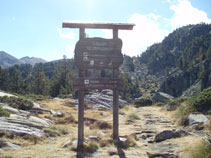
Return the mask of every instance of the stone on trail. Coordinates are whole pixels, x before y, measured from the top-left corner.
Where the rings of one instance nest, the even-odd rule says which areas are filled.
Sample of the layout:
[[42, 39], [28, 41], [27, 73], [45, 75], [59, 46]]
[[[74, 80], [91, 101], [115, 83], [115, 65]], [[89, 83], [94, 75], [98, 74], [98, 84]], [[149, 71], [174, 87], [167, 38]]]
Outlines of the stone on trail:
[[189, 126], [194, 126], [200, 124], [208, 124], [209, 122], [208, 118], [204, 115], [202, 114], [190, 114], [188, 117], [188, 121], [187, 121]]
[[155, 142], [160, 142], [168, 139], [180, 137], [188, 135], [188, 132], [187, 132], [183, 130], [178, 129], [174, 130], [165, 130], [157, 134], [154, 139]]

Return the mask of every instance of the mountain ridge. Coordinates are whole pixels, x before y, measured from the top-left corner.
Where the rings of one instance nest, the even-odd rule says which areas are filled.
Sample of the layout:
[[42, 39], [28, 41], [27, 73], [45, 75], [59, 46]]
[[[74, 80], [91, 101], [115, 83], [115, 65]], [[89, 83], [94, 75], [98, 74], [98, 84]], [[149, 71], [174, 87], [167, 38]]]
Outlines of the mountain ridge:
[[0, 51], [0, 66], [3, 68], [8, 68], [14, 65], [26, 64], [30, 64], [34, 66], [37, 63], [46, 63], [46, 61], [45, 60], [41, 58], [31, 57], [25, 56], [27, 57], [23, 57], [19, 59], [4, 51]]

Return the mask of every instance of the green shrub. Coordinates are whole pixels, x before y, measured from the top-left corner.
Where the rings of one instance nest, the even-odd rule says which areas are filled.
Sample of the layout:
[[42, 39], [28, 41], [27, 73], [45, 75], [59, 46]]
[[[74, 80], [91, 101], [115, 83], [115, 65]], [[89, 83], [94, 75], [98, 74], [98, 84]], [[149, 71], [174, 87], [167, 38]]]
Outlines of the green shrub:
[[176, 106], [177, 107], [181, 105], [181, 103], [185, 102], [186, 100], [187, 102], [187, 98], [181, 97], [177, 98], [172, 100], [170, 100], [166, 103], [172, 106]]
[[211, 110], [208, 110], [208, 115], [211, 115]]
[[53, 97], [41, 95], [30, 94], [26, 94], [28, 95], [24, 95], [23, 98], [25, 98], [35, 101], [40, 101], [48, 99], [51, 99]]
[[0, 117], [9, 117], [10, 116], [10, 112], [8, 112], [8, 111], [3, 109], [1, 105], [0, 108]]
[[6, 103], [10, 106], [18, 109], [24, 110], [28, 110], [32, 108], [33, 106], [33, 102], [27, 99], [25, 99], [21, 97], [11, 97], [3, 96], [5, 97], [0, 97], [0, 102]]
[[153, 102], [152, 101], [150, 98], [141, 97], [141, 98], [136, 99], [134, 103], [135, 107], [138, 107], [136, 108], [144, 106], [148, 106], [152, 105]]
[[206, 111], [211, 110], [211, 87], [206, 89], [205, 89], [200, 93], [195, 96], [192, 97], [188, 99], [188, 101], [189, 105], [193, 106], [197, 111], [202, 112], [208, 112]]

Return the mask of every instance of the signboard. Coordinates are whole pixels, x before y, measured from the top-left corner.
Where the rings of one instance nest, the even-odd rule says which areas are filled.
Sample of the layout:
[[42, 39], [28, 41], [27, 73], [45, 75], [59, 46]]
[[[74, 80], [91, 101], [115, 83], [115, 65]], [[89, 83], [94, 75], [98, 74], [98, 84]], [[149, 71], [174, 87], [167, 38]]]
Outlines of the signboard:
[[75, 57], [74, 55], [75, 62], [79, 69], [86, 69], [91, 68], [91, 69], [95, 68], [106, 69], [104, 68], [110, 69], [119, 68], [119, 67], [123, 62], [123, 57], [121, 51], [122, 45], [122, 41], [119, 39], [113, 39], [93, 38], [85, 38], [78, 41], [75, 48]]
[[76, 78], [74, 81], [74, 87], [77, 89], [118, 89], [118, 90], [122, 89], [123, 85], [123, 81], [121, 79], [115, 78], [91, 78], [85, 77], [83, 78]]

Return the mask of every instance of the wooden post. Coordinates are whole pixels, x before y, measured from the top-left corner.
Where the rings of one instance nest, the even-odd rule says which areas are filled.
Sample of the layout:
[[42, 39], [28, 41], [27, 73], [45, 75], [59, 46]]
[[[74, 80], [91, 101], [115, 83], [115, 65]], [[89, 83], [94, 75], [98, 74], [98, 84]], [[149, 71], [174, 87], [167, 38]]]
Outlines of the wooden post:
[[[78, 116], [78, 145], [77, 143], [78, 147], [82, 145], [83, 145], [84, 139], [84, 90], [79, 90], [78, 94], [79, 94], [78, 98], [79, 98]], [[80, 28], [80, 32], [79, 37], [81, 39], [85, 38], [85, 28]], [[83, 70], [79, 70], [79, 77], [83, 77], [85, 76], [85, 72]]]
[[[119, 140], [119, 113], [118, 115], [119, 111], [118, 113], [119, 107], [119, 97], [118, 90], [116, 89], [114, 90], [113, 91], [113, 140]], [[115, 28], [113, 30], [113, 39], [117, 39], [118, 37], [118, 30], [119, 29]], [[114, 69], [113, 72], [113, 78], [118, 78], [118, 69]]]
[[118, 37], [118, 30], [119, 29], [115, 28], [113, 30], [113, 39], [117, 39]]
[[[118, 113], [119, 109], [119, 94], [117, 89], [114, 89], [113, 92], [113, 138], [114, 140], [118, 140], [119, 138], [119, 111]], [[118, 69], [114, 69], [113, 72], [113, 76], [114, 78], [118, 78], [118, 73], [119, 73]]]

